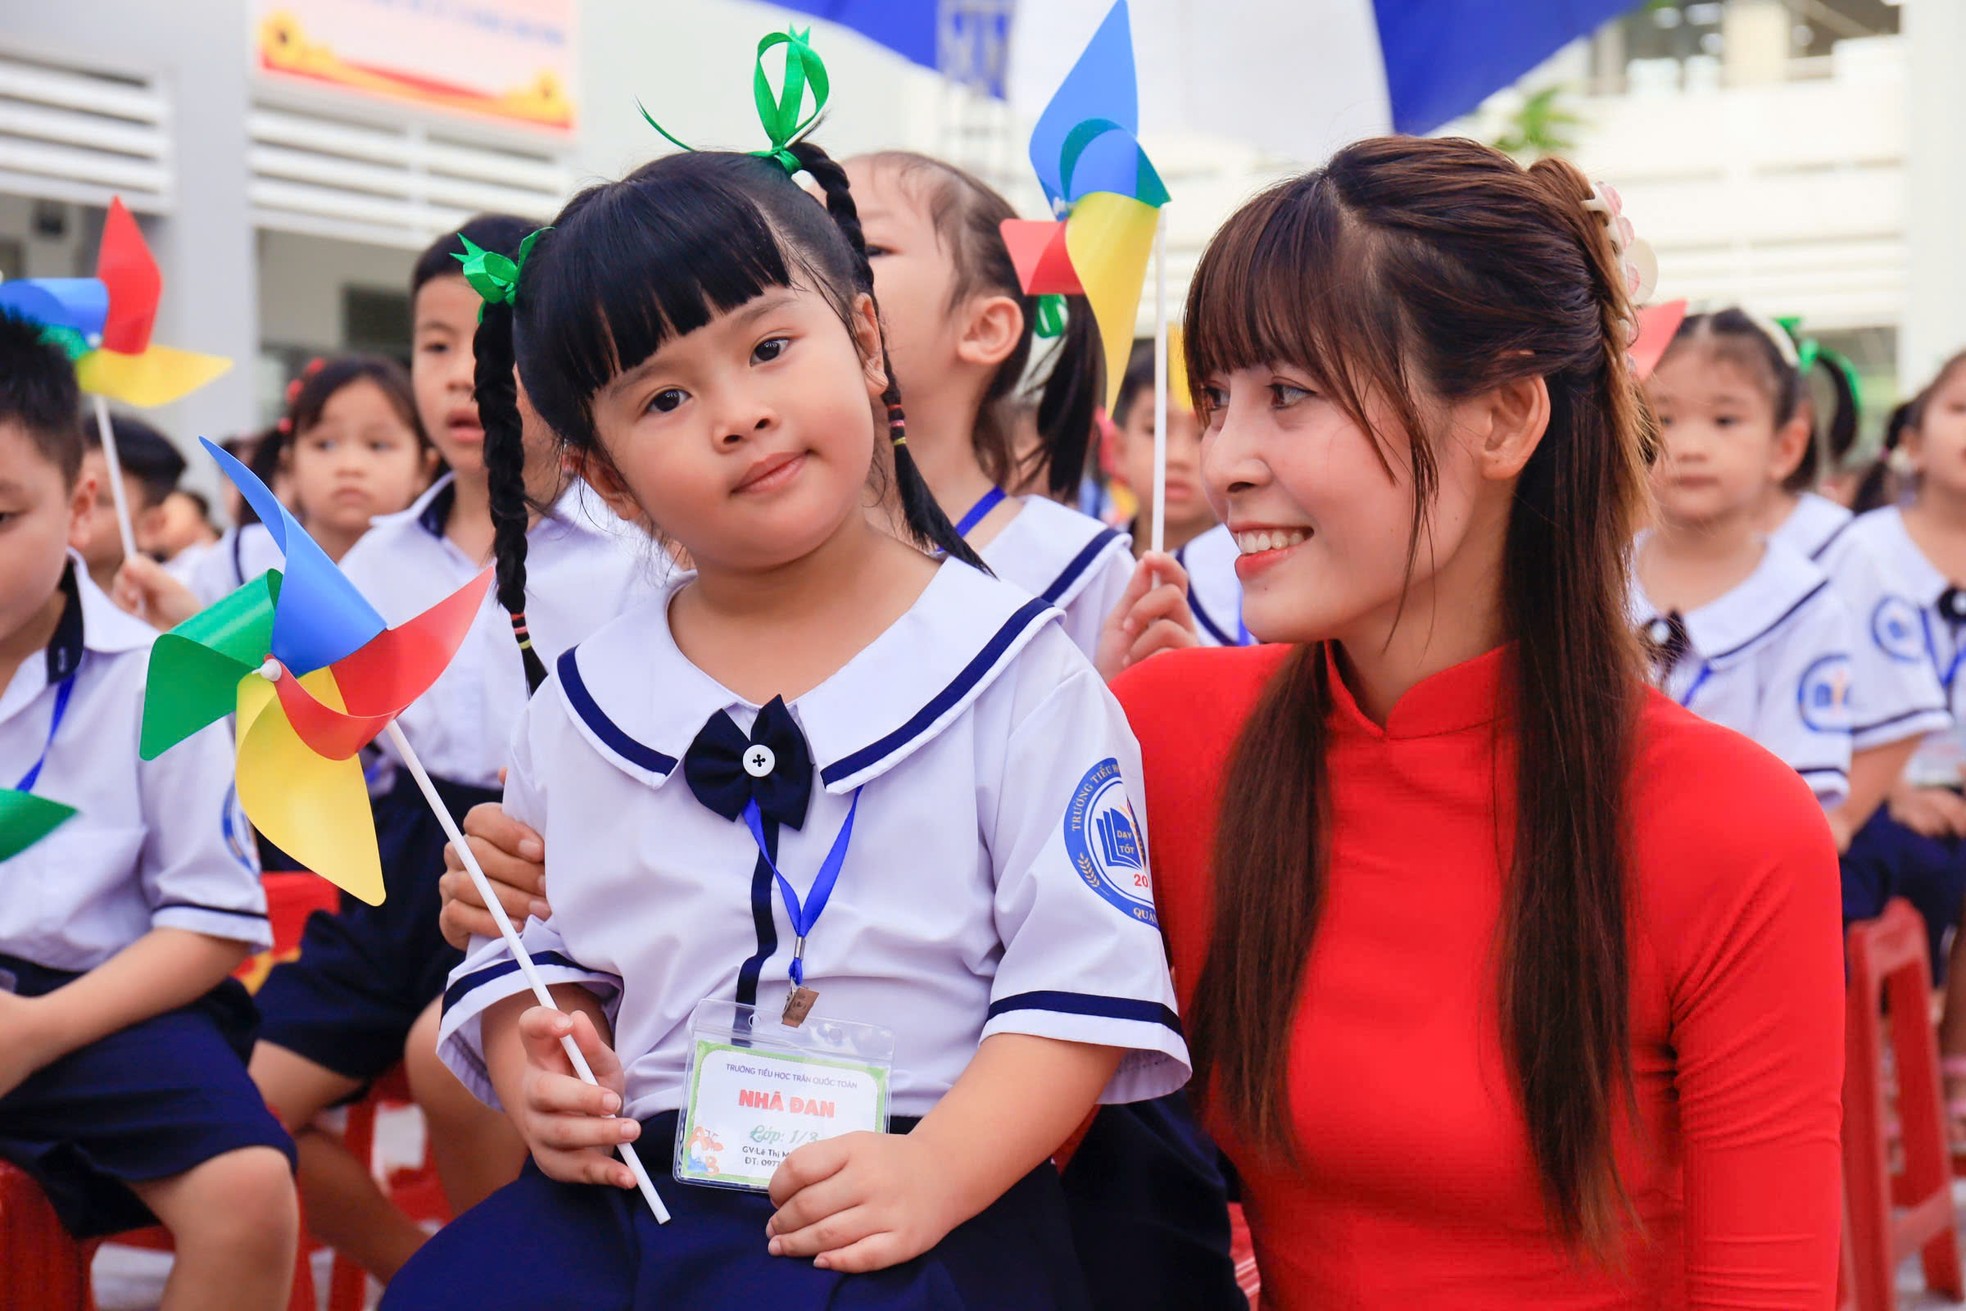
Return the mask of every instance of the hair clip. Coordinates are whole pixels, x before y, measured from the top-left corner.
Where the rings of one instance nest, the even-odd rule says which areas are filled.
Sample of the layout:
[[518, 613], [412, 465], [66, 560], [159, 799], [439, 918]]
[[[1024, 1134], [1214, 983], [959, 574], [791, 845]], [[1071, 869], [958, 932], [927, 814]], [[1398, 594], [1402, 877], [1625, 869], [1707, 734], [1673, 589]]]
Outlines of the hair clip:
[[325, 366], [326, 358], [317, 356], [309, 360], [303, 369], [303, 377], [310, 377], [319, 372]]
[[275, 425], [276, 431], [282, 435], [290, 435], [293, 430], [293, 420], [290, 415], [281, 417]]
[[1603, 216], [1625, 279], [1627, 295], [1635, 306], [1645, 303], [1656, 288], [1658, 273], [1656, 256], [1649, 244], [1638, 238], [1631, 221], [1622, 214], [1622, 199], [1616, 189], [1607, 183], [1595, 182], [1589, 198], [1582, 203], [1585, 210]]
[[[767, 148], [746, 153], [778, 163], [790, 176], [798, 173], [803, 167], [790, 149], [818, 123], [830, 95], [830, 82], [824, 63], [810, 45], [810, 31], [791, 28], [784, 32], [769, 33], [757, 45], [753, 82], [754, 98], [760, 122], [770, 143]], [[780, 44], [786, 47], [782, 88], [774, 96], [763, 60], [766, 53]], [[687, 153], [696, 150], [663, 128], [638, 101], [637, 106], [646, 122], [666, 140]], [[810, 114], [800, 117], [808, 86], [814, 104]]]
[[[462, 232], [457, 235], [464, 248], [463, 253], [452, 252], [452, 257], [462, 265], [463, 275], [486, 305], [515, 304], [519, 278], [535, 243], [549, 228], [540, 228], [527, 235], [521, 242], [515, 259], [479, 246]], [[481, 321], [484, 306], [480, 306]]]
[[1037, 296], [1034, 318], [1034, 335], [1041, 339], [1053, 339], [1061, 336], [1066, 329], [1067, 303], [1065, 295], [1052, 293]]
[[287, 406], [292, 406], [298, 399], [301, 393], [303, 385], [302, 378], [297, 377], [290, 380], [284, 391], [284, 399]]

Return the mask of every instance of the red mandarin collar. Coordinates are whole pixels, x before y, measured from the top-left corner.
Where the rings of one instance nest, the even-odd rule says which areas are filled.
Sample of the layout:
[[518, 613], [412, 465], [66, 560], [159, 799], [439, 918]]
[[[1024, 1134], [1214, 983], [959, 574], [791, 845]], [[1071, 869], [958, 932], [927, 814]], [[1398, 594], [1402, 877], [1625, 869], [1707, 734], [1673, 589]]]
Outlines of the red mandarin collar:
[[1338, 667], [1335, 643], [1325, 643], [1324, 657], [1331, 690], [1331, 707], [1327, 721], [1334, 734], [1392, 741], [1435, 737], [1487, 726], [1503, 717], [1513, 645], [1508, 643], [1421, 680], [1397, 700], [1383, 729], [1360, 710]]

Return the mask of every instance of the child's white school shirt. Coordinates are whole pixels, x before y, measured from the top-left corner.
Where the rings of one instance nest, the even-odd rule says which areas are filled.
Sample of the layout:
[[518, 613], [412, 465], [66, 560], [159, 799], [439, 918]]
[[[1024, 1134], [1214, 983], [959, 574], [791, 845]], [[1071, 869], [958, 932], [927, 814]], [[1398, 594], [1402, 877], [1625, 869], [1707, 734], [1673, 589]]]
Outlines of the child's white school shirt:
[[1134, 570], [1131, 536], [1073, 509], [1036, 495], [1019, 497], [1022, 508], [978, 554], [997, 577], [1061, 610], [1063, 631], [1089, 659], [1096, 657], [1101, 627], [1122, 596]]
[[[814, 760], [810, 807], [801, 828], [779, 827], [777, 865], [804, 897], [860, 789], [851, 843], [831, 900], [806, 943], [806, 984], [819, 992], [815, 1016], [883, 1024], [896, 1032], [892, 1113], [919, 1117], [947, 1092], [987, 1035], [1009, 1031], [1128, 1049], [1104, 1100], [1145, 1100], [1180, 1088], [1189, 1072], [1148, 876], [1139, 751], [1120, 708], [1043, 600], [950, 561], [902, 617], [833, 676], [789, 705]], [[759, 713], [681, 654], [667, 624], [671, 591], [642, 605], [562, 657], [552, 683], [528, 707], [514, 745], [505, 808], [544, 834], [553, 917], [525, 925], [525, 941], [549, 983], [581, 983], [605, 1003], [626, 1075], [626, 1114], [640, 1118], [681, 1107], [692, 1010], [704, 998], [783, 1003], [793, 943], [789, 917], [748, 828], [697, 801], [682, 762], [709, 718], [724, 712], [747, 734]], [[439, 1053], [481, 1098], [493, 1102], [478, 1031], [484, 1008], [526, 988], [502, 942], [478, 940], [450, 979]]]
[[1903, 599], [1871, 616], [1870, 627], [1880, 643], [1901, 661], [1919, 660], [1939, 685], [1953, 723], [1926, 736], [1906, 770], [1906, 779], [1917, 785], [1955, 787], [1962, 783], [1962, 765], [1966, 765], [1966, 739], [1962, 739], [1962, 725], [1966, 725], [1966, 680], [1959, 675], [1966, 658], [1966, 597], [1929, 559], [1909, 535], [1899, 507], [1885, 507], [1858, 517], [1838, 539], [1871, 552], [1882, 564], [1887, 577], [1903, 594]]
[[[79, 812], [21, 854], [0, 863], [0, 951], [55, 970], [84, 971], [95, 968], [155, 927], [188, 930], [265, 949], [271, 942], [253, 837], [236, 802], [230, 720], [208, 726], [148, 763], [138, 753], [147, 665], [156, 630], [117, 608], [94, 584], [78, 560], [70, 561], [73, 596], [50, 647], [24, 660], [0, 695], [0, 786], [13, 787], [47, 749], [33, 794], [74, 807]], [[58, 729], [49, 732], [64, 679], [73, 683]]]
[[1240, 552], [1227, 526], [1219, 524], [1186, 543], [1173, 554], [1189, 574], [1188, 600], [1196, 621], [1201, 644], [1208, 646], [1251, 645], [1254, 641], [1242, 623], [1242, 586], [1234, 568]]
[[1917, 607], [1901, 572], [1892, 569], [1865, 535], [1849, 532], [1855, 517], [1845, 508], [1814, 493], [1803, 495], [1789, 517], [1771, 536], [1811, 559], [1827, 574], [1853, 619], [1851, 707], [1853, 752], [1922, 737], [1951, 725], [1944, 695], [1925, 652], [1916, 620]]
[[[586, 484], [575, 482], [528, 531], [526, 613], [532, 643], [549, 671], [557, 656], [653, 590], [651, 580], [666, 568], [660, 551], [647, 536], [618, 519]], [[484, 788], [496, 787], [513, 731], [528, 695], [522, 660], [507, 612], [499, 606], [494, 582], [465, 641], [436, 683], [400, 716], [401, 727], [430, 773], [454, 782]], [[469, 559], [445, 535], [453, 479], [447, 474], [406, 511], [377, 519], [341, 562], [341, 568], [392, 627], [411, 619], [477, 575], [488, 563]], [[392, 762], [395, 752], [385, 737], [378, 744]]]
[[[1746, 735], [1793, 767], [1811, 786], [1827, 810], [1847, 797], [1851, 741], [1849, 698], [1853, 625], [1848, 611], [1821, 569], [1783, 544], [1769, 540], [1758, 568], [1729, 592], [1681, 617], [1687, 649], [1665, 672], [1653, 667], [1662, 690], [1693, 712]], [[1646, 596], [1634, 570], [1630, 610], [1641, 631], [1661, 646], [1669, 639], [1670, 619]]]

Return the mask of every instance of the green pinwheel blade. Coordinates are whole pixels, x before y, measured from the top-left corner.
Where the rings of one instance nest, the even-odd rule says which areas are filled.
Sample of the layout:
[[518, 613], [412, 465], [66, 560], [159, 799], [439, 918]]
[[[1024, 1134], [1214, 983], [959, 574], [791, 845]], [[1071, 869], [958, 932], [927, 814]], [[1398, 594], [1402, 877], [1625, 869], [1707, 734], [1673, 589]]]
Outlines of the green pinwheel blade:
[[8, 860], [28, 849], [78, 812], [73, 807], [25, 792], [8, 790], [0, 792], [0, 863]]
[[141, 759], [152, 760], [188, 736], [234, 712], [238, 682], [262, 664], [271, 648], [274, 615], [280, 587], [280, 572], [270, 570], [158, 638], [150, 654], [140, 745]]

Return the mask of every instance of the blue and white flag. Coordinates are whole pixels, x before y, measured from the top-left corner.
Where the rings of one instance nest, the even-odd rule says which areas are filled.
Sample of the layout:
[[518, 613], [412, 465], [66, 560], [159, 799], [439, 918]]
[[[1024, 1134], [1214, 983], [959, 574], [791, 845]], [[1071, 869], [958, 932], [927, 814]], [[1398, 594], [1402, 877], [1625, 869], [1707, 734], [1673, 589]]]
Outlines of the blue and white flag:
[[[1138, 62], [1143, 132], [1198, 131], [1230, 137], [1292, 159], [1317, 159], [1346, 141], [1390, 131], [1424, 134], [1469, 111], [1568, 43], [1635, 6], [1638, 0], [1129, 0]], [[1113, 0], [781, 0], [787, 7], [850, 26], [916, 63], [1009, 100], [1025, 117], [1035, 120], [1111, 7]]]

